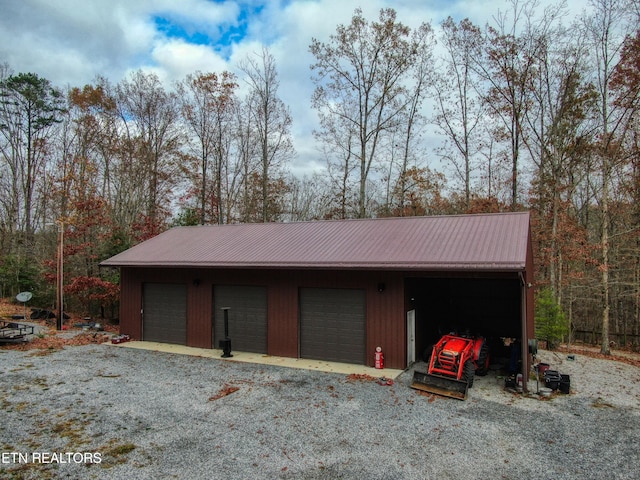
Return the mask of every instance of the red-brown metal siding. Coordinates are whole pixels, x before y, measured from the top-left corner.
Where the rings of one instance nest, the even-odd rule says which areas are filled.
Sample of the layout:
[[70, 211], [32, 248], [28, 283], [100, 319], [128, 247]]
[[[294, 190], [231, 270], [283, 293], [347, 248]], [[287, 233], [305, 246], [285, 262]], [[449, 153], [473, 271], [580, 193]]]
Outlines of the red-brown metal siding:
[[[268, 285], [268, 354], [299, 358], [299, 322], [298, 303], [299, 287], [330, 288], [365, 288], [367, 293], [366, 308], [366, 339], [367, 365], [373, 366], [373, 353], [376, 346], [382, 346], [385, 353], [385, 363], [390, 368], [405, 368], [406, 343], [403, 280], [401, 273], [385, 272], [378, 274], [370, 272], [332, 271], [201, 270], [195, 269], [137, 269], [123, 268], [121, 279], [121, 332], [130, 334], [134, 339], [141, 339], [141, 285], [145, 282], [186, 282], [188, 286], [187, 335], [187, 345], [203, 348], [212, 348], [212, 315], [213, 301], [212, 288], [214, 284]], [[377, 291], [380, 283], [386, 285], [383, 292]]]
[[528, 242], [526, 264], [526, 269], [524, 275], [526, 286], [526, 306], [527, 328], [527, 336], [529, 340], [535, 338], [535, 309], [534, 286], [535, 277], [533, 253], [533, 248], [531, 240], [531, 233], [529, 230], [528, 237]]
[[[143, 269], [123, 268], [121, 278], [121, 332], [131, 335], [135, 339], [142, 339], [141, 325], [142, 287], [143, 282], [184, 282], [188, 284], [187, 331], [187, 345], [202, 348], [212, 348], [212, 326], [213, 288], [214, 284], [241, 285], [266, 285], [268, 293], [268, 328], [267, 333], [268, 355], [299, 358], [299, 316], [298, 303], [299, 287], [330, 288], [366, 288], [366, 364], [373, 367], [373, 353], [378, 345], [384, 349], [386, 365], [390, 368], [406, 368], [406, 313], [404, 285], [407, 272], [309, 271], [232, 270], [180, 269]], [[526, 289], [527, 338], [534, 338], [533, 309], [533, 288]], [[525, 278], [528, 283], [534, 278], [527, 270]], [[533, 268], [531, 256], [527, 262]], [[378, 290], [383, 285], [383, 292]]]
[[278, 271], [271, 274], [268, 292], [268, 319], [267, 331], [268, 353], [271, 355], [298, 358], [298, 337], [299, 333], [298, 312], [298, 286], [295, 272]]
[[142, 337], [142, 317], [141, 313], [142, 303], [142, 282], [138, 269], [128, 268], [121, 268], [120, 295], [120, 333], [130, 335], [133, 340], [140, 340]]
[[[529, 229], [528, 236], [527, 254], [525, 271], [523, 275], [525, 280], [525, 303], [526, 331], [527, 349], [528, 347], [528, 340], [536, 338], [535, 333], [535, 311], [534, 284], [535, 274], [534, 269], [533, 248], [531, 240], [531, 232]], [[527, 363], [528, 367], [524, 372], [524, 382], [528, 381], [528, 374], [532, 367], [533, 360], [532, 356], [527, 354]], [[525, 339], [523, 333], [523, 345]]]
[[[406, 313], [404, 305], [404, 283], [403, 276], [396, 272], [382, 272], [375, 275], [365, 275], [362, 279], [368, 279], [367, 288], [367, 365], [374, 366], [374, 356], [375, 348], [381, 346], [385, 357], [385, 365], [391, 368], [406, 368]], [[383, 291], [379, 292], [379, 287], [383, 287]]]
[[193, 277], [188, 284], [187, 299], [187, 345], [202, 348], [212, 348], [212, 291], [210, 287], [210, 283], [195, 272], [192, 272]]
[[211, 323], [203, 320], [211, 317], [211, 305], [210, 292], [199, 275], [185, 269], [147, 269], [123, 268], [121, 274], [120, 327], [121, 333], [130, 335], [134, 339], [138, 340], [142, 338], [142, 284], [147, 283], [187, 283], [187, 345], [204, 348], [211, 348]]

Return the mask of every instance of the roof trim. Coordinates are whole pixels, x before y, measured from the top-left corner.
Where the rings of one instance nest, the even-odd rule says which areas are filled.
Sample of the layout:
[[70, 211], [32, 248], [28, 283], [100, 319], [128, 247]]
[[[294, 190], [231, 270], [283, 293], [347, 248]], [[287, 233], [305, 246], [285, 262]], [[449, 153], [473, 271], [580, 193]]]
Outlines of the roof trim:
[[214, 264], [193, 262], [165, 262], [159, 261], [142, 264], [138, 262], [100, 263], [104, 267], [147, 267], [162, 268], [166, 267], [179, 268], [213, 268], [262, 269], [281, 269], [330, 270], [395, 270], [418, 271], [427, 270], [450, 271], [499, 271], [503, 272], [510, 271], [516, 272], [525, 270], [525, 264], [504, 263], [480, 264], [465, 264], [433, 263], [425, 264], [413, 263], [409, 264], [395, 263], [315, 263], [311, 265], [299, 263], [289, 263], [281, 262], [277, 263], [239, 262], [228, 263], [220, 262]]

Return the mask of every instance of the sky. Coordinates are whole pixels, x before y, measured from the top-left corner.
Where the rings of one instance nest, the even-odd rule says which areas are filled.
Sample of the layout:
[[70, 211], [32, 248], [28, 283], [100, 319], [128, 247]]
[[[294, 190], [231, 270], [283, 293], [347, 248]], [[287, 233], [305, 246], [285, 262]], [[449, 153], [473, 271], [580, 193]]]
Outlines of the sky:
[[[457, 21], [467, 18], [482, 27], [509, 4], [504, 0], [367, 0], [360, 3], [347, 0], [247, 0], [235, 1], [213, 0], [0, 0], [0, 64], [7, 63], [14, 73], [34, 73], [49, 80], [59, 88], [83, 86], [92, 83], [99, 74], [116, 84], [136, 69], [156, 73], [168, 87], [192, 73], [230, 71], [238, 73], [238, 63], [248, 56], [257, 54], [265, 44], [275, 57], [280, 81], [279, 97], [290, 107], [293, 119], [292, 132], [297, 155], [291, 169], [304, 171], [310, 164], [321, 160], [312, 138], [312, 131], [317, 125], [317, 114], [310, 106], [313, 87], [309, 67], [314, 61], [308, 49], [313, 37], [326, 43], [338, 24], [348, 25], [356, 8], [361, 7], [368, 21], [377, 20], [380, 9], [390, 7], [396, 9], [398, 20], [413, 28], [427, 21], [435, 27], [449, 15]], [[576, 11], [586, 0], [568, 0]]]

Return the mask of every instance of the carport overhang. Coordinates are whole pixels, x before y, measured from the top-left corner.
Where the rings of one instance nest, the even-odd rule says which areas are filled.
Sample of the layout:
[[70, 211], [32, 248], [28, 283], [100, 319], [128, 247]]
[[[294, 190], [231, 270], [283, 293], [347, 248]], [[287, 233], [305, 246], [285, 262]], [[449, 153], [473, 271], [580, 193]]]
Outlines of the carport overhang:
[[534, 336], [533, 283], [532, 259], [528, 260], [529, 265], [503, 265], [499, 266], [493, 265], [489, 268], [485, 265], [466, 265], [460, 268], [452, 268], [448, 265], [432, 265], [428, 269], [421, 268], [405, 269], [406, 278], [411, 279], [420, 278], [437, 280], [435, 279], [451, 278], [461, 280], [507, 280], [517, 282], [519, 294], [519, 308], [517, 324], [520, 333], [519, 337], [521, 349], [520, 358], [522, 363], [523, 389], [527, 391], [528, 376], [532, 361], [529, 345], [530, 341]]

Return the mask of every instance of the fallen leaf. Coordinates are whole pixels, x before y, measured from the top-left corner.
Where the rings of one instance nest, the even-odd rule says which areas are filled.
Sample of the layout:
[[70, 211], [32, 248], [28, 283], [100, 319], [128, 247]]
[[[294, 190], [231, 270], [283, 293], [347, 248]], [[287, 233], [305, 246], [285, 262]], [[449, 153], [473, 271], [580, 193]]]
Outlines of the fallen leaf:
[[209, 398], [209, 401], [214, 401], [229, 395], [239, 390], [239, 387], [231, 386], [225, 384], [224, 388], [223, 388], [215, 395]]
[[346, 377], [348, 381], [375, 381], [379, 380], [377, 378], [367, 374], [350, 374]]

